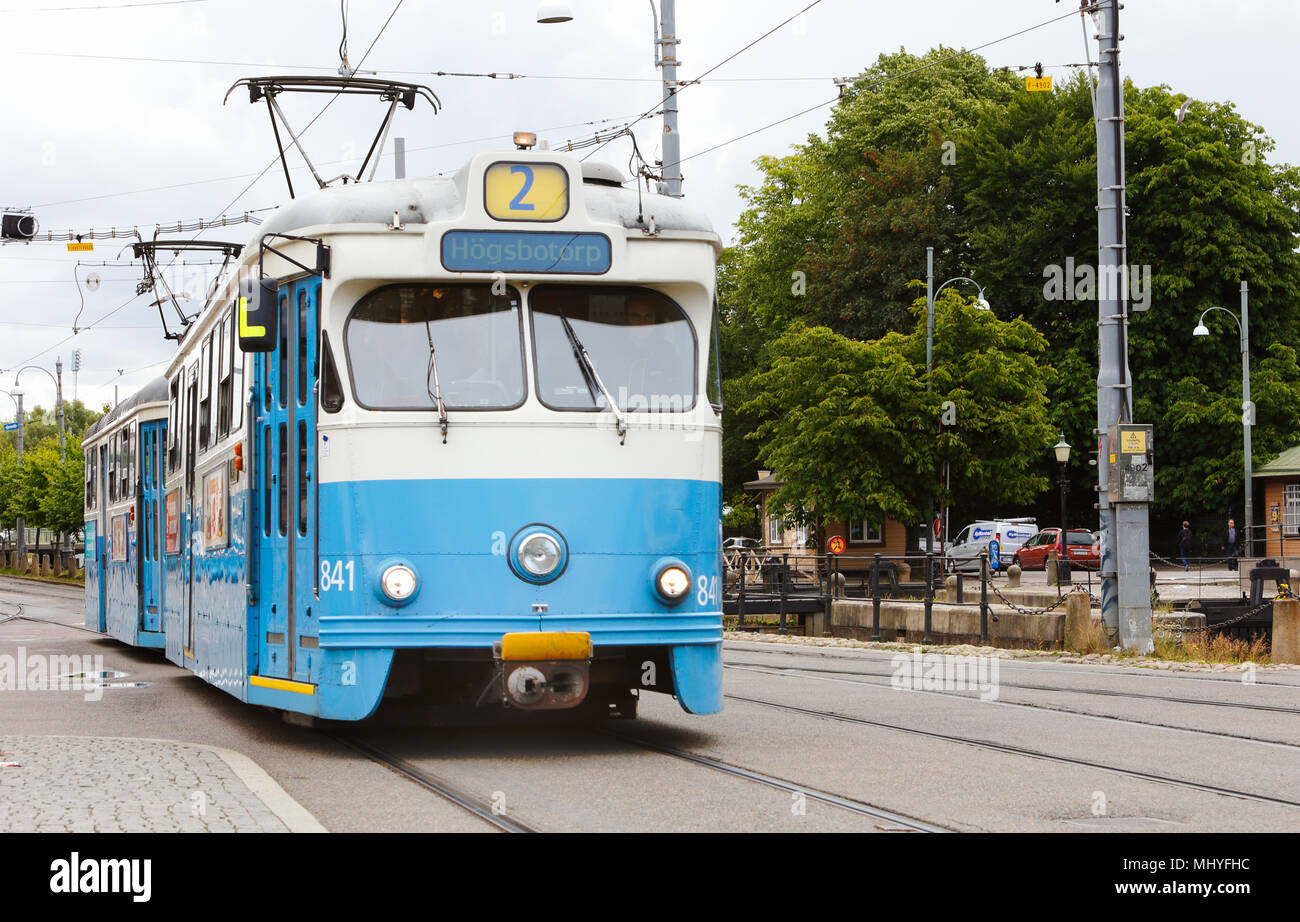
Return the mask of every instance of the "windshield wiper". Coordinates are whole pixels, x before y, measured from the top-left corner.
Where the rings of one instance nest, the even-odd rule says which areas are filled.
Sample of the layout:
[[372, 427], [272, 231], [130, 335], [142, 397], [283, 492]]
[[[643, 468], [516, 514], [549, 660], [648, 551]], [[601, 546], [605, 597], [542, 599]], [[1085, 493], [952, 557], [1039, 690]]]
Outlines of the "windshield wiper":
[[593, 381], [606, 399], [608, 408], [615, 415], [620, 444], [624, 444], [626, 435], [626, 423], [622, 413], [600, 377], [594, 365], [569, 322], [565, 314], [561, 311], [560, 318], [584, 377], [585, 382], [594, 403], [596, 400], [596, 395], [592, 388]]
[[[443, 443], [447, 443], [448, 417], [440, 392], [440, 385], [437, 368], [436, 353], [429, 321], [426, 320], [426, 331], [428, 339], [429, 353], [429, 365], [426, 375], [426, 388], [430, 396], [436, 403], [439, 415], [439, 422]], [[432, 379], [432, 387], [430, 387], [430, 379]]]

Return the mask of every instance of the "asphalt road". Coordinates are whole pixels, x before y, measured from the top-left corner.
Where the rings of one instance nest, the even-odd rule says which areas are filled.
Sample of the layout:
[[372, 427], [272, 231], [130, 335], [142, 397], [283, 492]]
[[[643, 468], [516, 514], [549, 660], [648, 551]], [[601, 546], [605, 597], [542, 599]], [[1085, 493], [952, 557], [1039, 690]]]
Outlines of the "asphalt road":
[[[1300, 672], [1259, 669], [1252, 685], [1228, 674], [1171, 674], [1121, 667], [999, 661], [996, 688], [901, 690], [890, 685], [896, 666], [890, 652], [736, 643], [726, 644], [726, 710], [714, 717], [692, 717], [663, 695], [643, 696], [639, 720], [602, 724], [392, 730], [361, 726], [314, 728], [285, 724], [277, 713], [245, 705], [166, 661], [159, 652], [135, 650], [81, 629], [82, 595], [66, 587], [0, 578], [0, 654], [101, 654], [105, 669], [125, 674], [96, 701], [74, 692], [0, 692], [0, 728], [12, 736], [129, 737], [183, 741], [233, 750], [250, 758], [330, 831], [495, 831], [506, 822], [541, 831], [851, 831], [895, 833], [937, 829], [1015, 831], [1300, 831]], [[394, 757], [408, 774], [381, 763], [357, 745]], [[446, 792], [462, 798], [479, 813], [447, 798]]]

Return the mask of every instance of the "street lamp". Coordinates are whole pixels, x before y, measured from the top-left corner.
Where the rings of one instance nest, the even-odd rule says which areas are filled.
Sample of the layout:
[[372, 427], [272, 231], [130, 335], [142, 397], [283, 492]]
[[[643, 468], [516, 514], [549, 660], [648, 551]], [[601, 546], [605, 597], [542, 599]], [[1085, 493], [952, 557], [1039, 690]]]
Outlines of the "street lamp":
[[1232, 317], [1238, 328], [1239, 333], [1242, 365], [1242, 416], [1243, 432], [1245, 523], [1245, 544], [1246, 556], [1253, 556], [1253, 512], [1251, 428], [1255, 422], [1255, 409], [1250, 397], [1248, 283], [1243, 280], [1240, 285], [1241, 316], [1224, 307], [1212, 306], [1203, 312], [1193, 332], [1196, 337], [1208, 336], [1210, 332], [1204, 321], [1206, 316], [1213, 311], [1221, 311]]
[[[663, 175], [660, 192], [672, 197], [682, 197], [681, 154], [677, 97], [680, 86], [677, 76], [678, 61], [675, 46], [679, 44], [675, 26], [675, 0], [660, 0], [659, 9], [655, 8], [654, 0], [650, 0], [654, 22], [655, 66], [662, 71], [663, 157], [662, 163]], [[545, 24], [569, 22], [573, 17], [566, 3], [542, 2], [537, 11], [537, 22]]]
[[1052, 447], [1056, 458], [1060, 466], [1060, 495], [1061, 549], [1058, 557], [1057, 574], [1058, 587], [1063, 583], [1071, 582], [1068, 554], [1068, 512], [1067, 505], [1068, 483], [1067, 468], [1071, 447], [1065, 440], [1062, 431], [1058, 443]]
[[[937, 297], [945, 287], [959, 281], [965, 281], [975, 285], [979, 292], [976, 305], [980, 310], [991, 311], [991, 306], [985, 297], [983, 287], [969, 277], [955, 277], [942, 283], [938, 289], [934, 289], [933, 258], [934, 247], [927, 247], [927, 303], [926, 348], [927, 391], [932, 390], [931, 375], [933, 368], [933, 342], [935, 303]], [[927, 538], [927, 552], [933, 552], [933, 523], [934, 515], [932, 497], [928, 511]], [[945, 517], [945, 535], [947, 534]]]
[[[66, 460], [64, 426], [64, 414], [61, 384], [61, 373], [62, 365], [61, 357], [56, 362], [57, 376], [41, 366], [29, 365], [19, 369], [15, 375], [15, 385], [19, 385], [19, 379], [22, 372], [28, 369], [35, 369], [44, 373], [51, 377], [56, 389], [57, 417], [61, 461]], [[21, 393], [17, 386], [14, 391]]]

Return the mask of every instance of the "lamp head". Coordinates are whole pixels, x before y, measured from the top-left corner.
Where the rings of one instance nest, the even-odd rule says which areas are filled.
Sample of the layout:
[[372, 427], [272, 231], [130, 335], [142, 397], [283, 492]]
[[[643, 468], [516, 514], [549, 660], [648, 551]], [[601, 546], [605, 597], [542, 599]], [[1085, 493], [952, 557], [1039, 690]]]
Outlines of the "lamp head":
[[1065, 440], [1062, 432], [1057, 444], [1052, 447], [1057, 461], [1061, 464], [1067, 463], [1070, 455], [1071, 447]]
[[988, 301], [982, 296], [976, 300], [976, 305], [980, 310], [987, 311], [991, 311], [991, 307]]
[[1209, 331], [1206, 325], [1201, 320], [1193, 330], [1193, 336], [1201, 337], [1209, 335]]
[[567, 5], [562, 3], [544, 2], [539, 5], [536, 18], [537, 22], [543, 24], [559, 23], [572, 21], [573, 17]]

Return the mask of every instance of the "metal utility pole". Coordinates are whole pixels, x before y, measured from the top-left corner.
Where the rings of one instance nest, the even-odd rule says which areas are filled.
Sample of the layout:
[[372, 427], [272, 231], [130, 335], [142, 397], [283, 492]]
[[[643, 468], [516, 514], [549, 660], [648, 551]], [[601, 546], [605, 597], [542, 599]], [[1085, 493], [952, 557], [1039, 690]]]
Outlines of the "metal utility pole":
[[66, 460], [65, 441], [65, 421], [62, 391], [62, 363], [61, 356], [56, 359], [56, 384], [57, 418], [61, 461]]
[[[23, 404], [23, 390], [16, 386], [10, 393], [15, 397], [17, 404], [17, 458], [20, 465], [22, 460], [24, 445], [24, 432], [25, 426]], [[16, 518], [16, 546], [18, 565], [19, 570], [24, 566], [26, 558], [25, 526], [23, 518], [20, 513]]]
[[677, 72], [678, 64], [676, 48], [680, 41], [676, 38], [675, 18], [675, 0], [660, 0], [660, 34], [656, 41], [658, 56], [655, 64], [662, 70], [663, 106], [663, 173], [666, 195], [682, 198], [681, 153], [680, 136], [678, 131]]
[[[932, 389], [934, 311], [934, 301], [933, 246], [927, 246], [927, 308], [926, 331], [926, 353], [927, 391]], [[931, 494], [927, 506], [926, 537], [926, 554], [933, 553], [933, 531], [934, 509], [933, 493]], [[927, 572], [926, 576], [927, 582], [931, 577]]]
[[1250, 386], [1249, 334], [1248, 315], [1248, 284], [1243, 279], [1240, 286], [1242, 371], [1243, 379], [1243, 400], [1242, 407], [1245, 477], [1245, 514], [1244, 518], [1245, 532], [1245, 549], [1247, 557], [1253, 557], [1253, 469], [1251, 431], [1255, 421], [1254, 407], [1251, 401]]
[[[1099, 371], [1097, 384], [1098, 492], [1102, 537], [1101, 584], [1102, 616], [1108, 634], [1125, 648], [1145, 653], [1153, 650], [1149, 576], [1148, 494], [1128, 489], [1129, 476], [1118, 477], [1119, 468], [1110, 469], [1122, 459], [1131, 459], [1136, 437], [1123, 446], [1111, 444], [1110, 427], [1132, 422], [1133, 395], [1127, 356], [1127, 274], [1123, 91], [1119, 62], [1118, 0], [1097, 0], [1099, 55], [1096, 115], [1098, 196], [1098, 281]], [[1150, 454], [1149, 430], [1141, 441], [1143, 453]], [[1149, 463], [1140, 473], [1150, 476]]]

